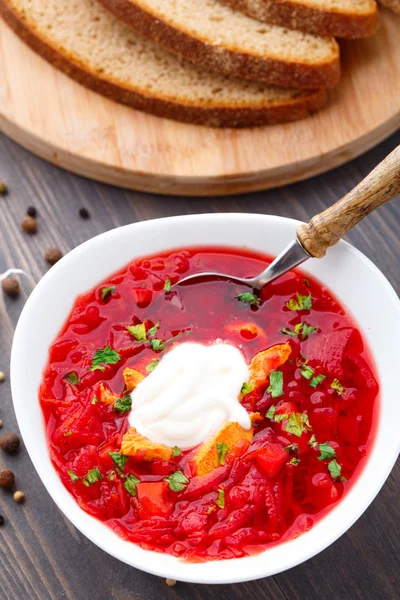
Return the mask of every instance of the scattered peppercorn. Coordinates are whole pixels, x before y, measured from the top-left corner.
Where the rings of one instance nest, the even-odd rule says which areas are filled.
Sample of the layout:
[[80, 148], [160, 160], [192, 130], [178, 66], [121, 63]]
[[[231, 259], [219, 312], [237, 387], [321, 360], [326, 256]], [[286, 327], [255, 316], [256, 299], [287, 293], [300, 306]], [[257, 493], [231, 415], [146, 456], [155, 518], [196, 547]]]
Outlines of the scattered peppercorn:
[[4, 372], [0, 371], [0, 382], [3, 382], [5, 380], [5, 376]]
[[29, 206], [27, 210], [27, 215], [31, 217], [36, 218], [37, 214], [37, 211], [35, 207], [31, 206]]
[[8, 453], [13, 453], [17, 451], [20, 445], [20, 440], [19, 436], [15, 433], [8, 433], [0, 438], [0, 448], [4, 451]]
[[15, 297], [19, 295], [20, 291], [20, 286], [19, 282], [16, 278], [12, 277], [8, 277], [2, 281], [2, 289], [5, 294], [11, 297]]
[[166, 584], [168, 587], [172, 587], [176, 585], [176, 580], [170, 579], [167, 578], [166, 580]]
[[50, 248], [45, 252], [44, 256], [45, 260], [51, 265], [53, 265], [59, 261], [63, 256], [63, 254], [61, 250], [57, 248]]
[[21, 222], [21, 226], [24, 231], [28, 233], [36, 233], [37, 229], [37, 223], [35, 218], [28, 215], [23, 218]]
[[4, 523], [4, 518], [1, 514], [0, 516], [0, 525], [1, 527]]
[[23, 491], [17, 490], [13, 495], [13, 499], [14, 497], [15, 502], [20, 503], [24, 500], [25, 496]]
[[88, 210], [84, 207], [79, 210], [79, 214], [82, 219], [88, 219], [90, 218], [90, 214]]
[[3, 422], [4, 421], [0, 420], [0, 428], [4, 427], [3, 426]]
[[0, 181], [0, 195], [3, 196], [7, 195], [8, 191], [8, 187], [5, 183]]
[[7, 469], [3, 469], [1, 470], [0, 471], [0, 488], [5, 489], [11, 489], [14, 485], [15, 482], [15, 478], [14, 474], [11, 470]]

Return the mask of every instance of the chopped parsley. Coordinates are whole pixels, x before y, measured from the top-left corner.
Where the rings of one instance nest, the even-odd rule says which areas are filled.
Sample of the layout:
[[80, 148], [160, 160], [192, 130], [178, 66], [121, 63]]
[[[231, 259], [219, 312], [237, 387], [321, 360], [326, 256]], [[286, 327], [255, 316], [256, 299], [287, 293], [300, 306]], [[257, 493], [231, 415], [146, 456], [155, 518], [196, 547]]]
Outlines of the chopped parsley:
[[153, 327], [149, 329], [147, 333], [148, 337], [152, 338], [156, 333], [160, 325], [160, 322], [157, 322]]
[[330, 386], [333, 389], [340, 395], [344, 393], [344, 388], [343, 386], [338, 379], [335, 378], [332, 382]]
[[244, 293], [242, 293], [235, 297], [238, 299], [238, 300], [251, 306], [257, 306], [260, 304], [260, 300], [252, 293], [248, 292]]
[[277, 398], [284, 394], [283, 389], [283, 375], [282, 371], [277, 370], [270, 373], [270, 384], [268, 388], [267, 387], [267, 392], [271, 394], [272, 398]]
[[312, 307], [312, 298], [311, 294], [304, 296], [296, 292], [296, 299], [292, 298], [286, 303], [286, 307], [290, 310], [295, 311], [310, 310]]
[[314, 388], [318, 388], [316, 387], [327, 377], [324, 375], [320, 374], [316, 376], [312, 378], [312, 379], [310, 382], [310, 386]]
[[93, 403], [93, 405], [98, 403], [98, 401], [99, 401], [97, 396], [95, 395], [92, 400], [91, 403], [92, 405]]
[[117, 452], [108, 452], [109, 455], [119, 468], [123, 471], [126, 463], [129, 459], [129, 457]]
[[217, 443], [218, 459], [220, 465], [225, 465], [225, 460], [227, 452], [229, 448], [227, 444], [223, 443]]
[[172, 491], [179, 492], [183, 490], [189, 482], [186, 476], [180, 471], [177, 471], [172, 474], [164, 479], [164, 481], [168, 482], [169, 486]]
[[81, 382], [76, 372], [70, 372], [65, 375], [65, 379], [69, 381], [72, 385], [76, 385]]
[[276, 422], [280, 422], [284, 420], [288, 419], [288, 414], [276, 414], [276, 406], [272, 405], [268, 410], [265, 416], [269, 419]]
[[318, 460], [324, 460], [331, 459], [336, 457], [336, 453], [334, 449], [330, 446], [330, 442], [329, 441], [322, 444], [318, 444], [318, 447], [320, 452], [320, 456], [318, 456]]
[[300, 437], [306, 429], [310, 429], [310, 423], [309, 425], [308, 415], [305, 413], [291, 413], [288, 418], [288, 420], [285, 427], [285, 431], [294, 435]]
[[155, 360], [157, 359], [154, 360], [147, 364], [146, 369], [146, 371], [150, 373], [150, 372], [154, 371], [154, 370], [157, 366], [159, 364], [159, 360]]
[[131, 409], [132, 405], [132, 400], [130, 396], [125, 396], [123, 397], [118, 399], [114, 404], [114, 411], [120, 414], [127, 412]]
[[103, 477], [101, 473], [97, 467], [88, 471], [88, 472], [82, 481], [83, 484], [88, 487], [92, 485], [102, 479]]
[[112, 293], [116, 290], [116, 286], [115, 285], [103, 288], [102, 289], [100, 293], [101, 297], [101, 299], [104, 301], [108, 296], [114, 294]]
[[280, 414], [275, 414], [274, 419], [275, 422], [280, 422], [284, 420], [288, 419], [288, 414], [282, 413]]
[[68, 470], [68, 474], [73, 484], [80, 480], [80, 477], [75, 474], [72, 470]]
[[124, 482], [124, 487], [132, 497], [137, 495], [137, 483], [140, 483], [140, 480], [130, 473], [126, 478]]
[[220, 489], [218, 491], [218, 496], [216, 500], [215, 499], [215, 503], [219, 508], [223, 509], [225, 506], [225, 494], [224, 490]]
[[128, 326], [126, 329], [130, 332], [136, 341], [147, 341], [146, 328], [144, 323], [141, 323], [133, 326]]
[[171, 289], [171, 281], [168, 279], [167, 279], [164, 284], [164, 290], [166, 294], [170, 293]]
[[310, 380], [314, 375], [314, 369], [305, 364], [303, 364], [300, 366], [300, 370], [302, 377], [306, 379], [306, 380]]
[[314, 448], [317, 446], [317, 442], [316, 438], [314, 434], [312, 434], [309, 441], [308, 440], [308, 445]]
[[242, 395], [246, 395], [254, 390], [254, 385], [248, 382], [244, 382], [241, 389], [241, 393]]
[[179, 456], [182, 455], [182, 451], [178, 446], [174, 446], [172, 450], [172, 457], [174, 458]]
[[336, 480], [345, 481], [345, 478], [341, 476], [341, 466], [336, 460], [335, 458], [328, 463], [328, 469], [333, 479]]
[[67, 431], [69, 432], [64, 433], [64, 437], [68, 437], [72, 435], [73, 432], [71, 431]]
[[296, 457], [293, 457], [289, 462], [289, 464], [296, 466], [296, 465], [300, 463], [300, 459]]
[[303, 282], [304, 282], [306, 286], [310, 288], [311, 286], [310, 282], [307, 278], [303, 278]]
[[307, 325], [304, 321], [295, 325], [294, 330], [292, 330], [285, 328], [281, 329], [281, 333], [294, 337], [298, 337], [300, 333], [302, 341], [308, 339], [309, 335], [316, 331], [317, 331], [317, 327]]
[[299, 446], [296, 444], [291, 444], [283, 448], [291, 455], [295, 454], [294, 455], [298, 454], [299, 450]]
[[163, 350], [166, 342], [163, 340], [157, 339], [155, 338], [150, 341], [150, 345], [152, 349], [152, 350], [157, 351]]
[[103, 371], [105, 370], [104, 364], [114, 364], [118, 363], [120, 359], [120, 355], [116, 351], [112, 349], [110, 345], [108, 345], [103, 349], [96, 351], [93, 357], [91, 369], [93, 371], [97, 369]]

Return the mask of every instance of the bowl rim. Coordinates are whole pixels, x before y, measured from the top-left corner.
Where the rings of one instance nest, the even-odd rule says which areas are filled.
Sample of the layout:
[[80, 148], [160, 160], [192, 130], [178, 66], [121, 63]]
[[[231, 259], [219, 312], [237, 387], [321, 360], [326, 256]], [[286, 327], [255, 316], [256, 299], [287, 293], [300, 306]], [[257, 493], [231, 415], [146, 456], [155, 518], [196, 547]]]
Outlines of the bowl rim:
[[[301, 221], [284, 217], [252, 213], [211, 213], [168, 217], [133, 223], [104, 232], [82, 243], [66, 255], [43, 276], [30, 295], [20, 316], [15, 332], [11, 355], [11, 385], [13, 402], [18, 424], [30, 458], [46, 489], [58, 507], [80, 532], [110, 555], [129, 565], [155, 575], [193, 583], [225, 584], [252, 580], [276, 574], [293, 567], [311, 558], [333, 543], [353, 525], [368, 507], [381, 489], [392, 469], [400, 450], [400, 439], [397, 446], [393, 443], [391, 454], [386, 460], [367, 492], [361, 497], [359, 507], [352, 512], [349, 522], [337, 528], [329, 538], [321, 543], [308, 546], [305, 542], [301, 560], [292, 560], [289, 556], [282, 560], [278, 570], [268, 570], [268, 560], [262, 568], [245, 569], [246, 575], [242, 575], [238, 563], [252, 562], [255, 557], [249, 557], [191, 564], [165, 554], [140, 549], [144, 556], [143, 560], [132, 559], [128, 551], [124, 554], [99, 540], [102, 530], [111, 531], [108, 527], [79, 508], [79, 512], [83, 515], [82, 519], [62, 503], [57, 492], [46, 481], [46, 466], [40, 464], [32, 454], [32, 444], [27, 439], [25, 425], [25, 416], [18, 383], [20, 350], [24, 342], [24, 334], [31, 312], [35, 310], [37, 301], [46, 290], [57, 273], [67, 268], [70, 261], [77, 258], [89, 248], [98, 244], [110, 243], [116, 235], [136, 228], [149, 229], [180, 221], [182, 226], [192, 226], [201, 219], [205, 222], [220, 221], [244, 221], [255, 223], [255, 219], [263, 219], [266, 225], [275, 225], [289, 223], [295, 228]], [[366, 266], [382, 284], [389, 302], [391, 300], [400, 322], [400, 304], [397, 294], [387, 279], [373, 262], [350, 244], [342, 240], [336, 245], [349, 252]], [[284, 542], [262, 552], [257, 556], [262, 556], [278, 547], [292, 547], [300, 540], [305, 540], [310, 532], [307, 532], [295, 540]], [[344, 500], [341, 500], [333, 509], [316, 524], [315, 529], [339, 508]], [[86, 526], [86, 516], [98, 525], [92, 530]], [[214, 247], [227, 245], [211, 241], [207, 244]], [[377, 429], [374, 444], [377, 440], [380, 433]], [[167, 244], [165, 250], [175, 247]], [[218, 565], [219, 569], [211, 568], [213, 564]], [[98, 281], [108, 276], [106, 272]], [[223, 566], [229, 569], [223, 574]], [[357, 487], [358, 479], [351, 488]], [[362, 468], [363, 473], [369, 461]], [[132, 542], [123, 542], [131, 546]], [[191, 244], [197, 247], [201, 244]], [[131, 260], [139, 255], [135, 254]]]

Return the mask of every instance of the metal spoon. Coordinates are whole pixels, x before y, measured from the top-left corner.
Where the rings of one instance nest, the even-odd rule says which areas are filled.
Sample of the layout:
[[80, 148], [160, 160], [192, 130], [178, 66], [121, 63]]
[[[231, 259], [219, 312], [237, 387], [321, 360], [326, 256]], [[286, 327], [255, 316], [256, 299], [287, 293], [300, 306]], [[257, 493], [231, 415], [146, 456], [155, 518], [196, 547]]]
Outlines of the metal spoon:
[[302, 224], [296, 229], [297, 236], [264, 271], [252, 278], [243, 278], [230, 274], [214, 272], [206, 272], [194, 274], [180, 280], [176, 285], [188, 282], [194, 282], [209, 276], [227, 279], [250, 286], [255, 289], [260, 290], [266, 285], [310, 258], [322, 258], [328, 248], [334, 245], [351, 229], [366, 216], [380, 206], [400, 193], [400, 145], [390, 154], [351, 191], [339, 201], [321, 213], [313, 217], [308, 224]]

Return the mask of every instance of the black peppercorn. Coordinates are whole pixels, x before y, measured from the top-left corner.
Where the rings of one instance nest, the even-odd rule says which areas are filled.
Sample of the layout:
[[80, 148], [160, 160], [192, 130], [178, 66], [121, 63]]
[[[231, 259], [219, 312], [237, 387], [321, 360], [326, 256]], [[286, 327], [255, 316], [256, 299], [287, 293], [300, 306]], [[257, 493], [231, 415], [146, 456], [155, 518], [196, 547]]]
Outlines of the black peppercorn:
[[18, 280], [12, 277], [9, 277], [3, 280], [1, 285], [3, 292], [7, 295], [11, 297], [15, 297], [19, 295], [20, 291], [20, 285], [18, 281]]
[[82, 219], [88, 219], [90, 218], [90, 214], [88, 210], [84, 207], [79, 210], [79, 214]]
[[31, 217], [36, 218], [37, 214], [37, 211], [35, 207], [31, 206], [29, 206], [27, 210], [27, 215]]
[[4, 523], [4, 518], [1, 514], [0, 516], [0, 525], [1, 527]]
[[15, 482], [15, 478], [14, 474], [11, 470], [7, 469], [3, 469], [1, 470], [0, 471], [0, 488], [5, 489], [11, 489], [14, 485]]

